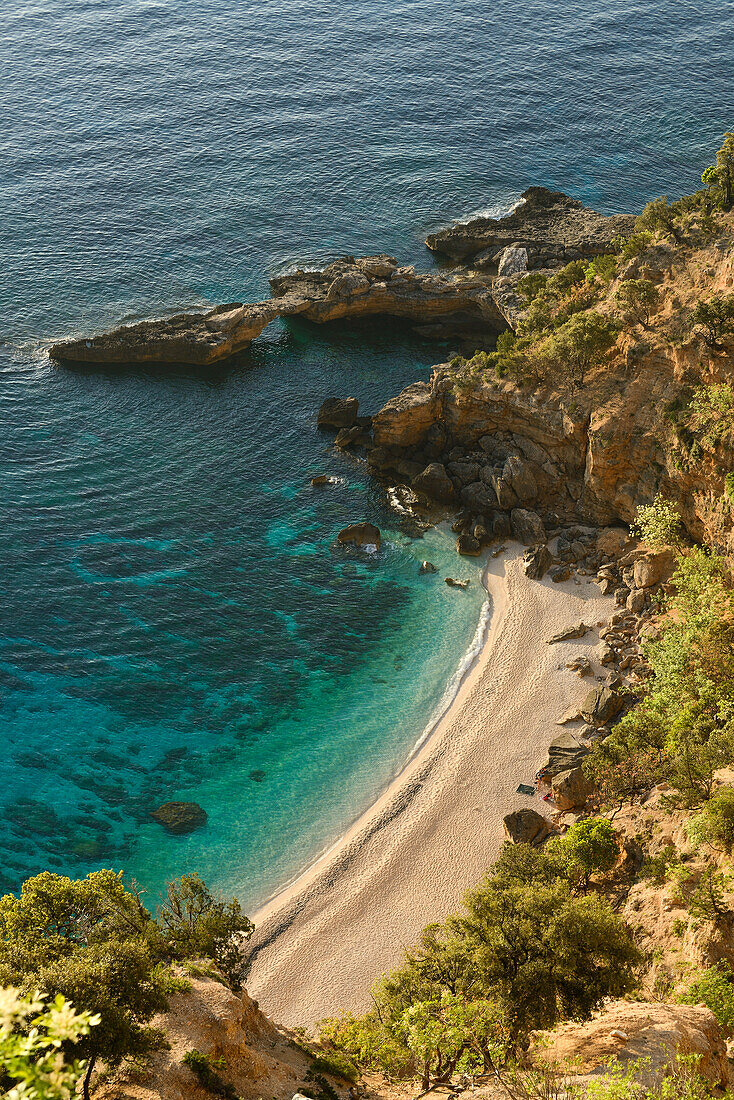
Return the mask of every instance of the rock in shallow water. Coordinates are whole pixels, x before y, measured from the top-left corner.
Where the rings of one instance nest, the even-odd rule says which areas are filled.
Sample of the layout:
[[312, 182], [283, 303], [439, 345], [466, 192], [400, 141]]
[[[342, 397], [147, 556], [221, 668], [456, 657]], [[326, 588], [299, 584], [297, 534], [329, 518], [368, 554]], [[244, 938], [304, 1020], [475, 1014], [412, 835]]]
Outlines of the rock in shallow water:
[[340, 531], [337, 537], [338, 542], [342, 545], [353, 545], [362, 548], [373, 546], [379, 549], [381, 542], [381, 534], [379, 528], [368, 522], [361, 522], [349, 525]]
[[152, 811], [150, 816], [168, 832], [174, 835], [184, 835], [207, 823], [208, 816], [202, 807], [194, 802], [173, 801], [165, 803], [158, 808]]

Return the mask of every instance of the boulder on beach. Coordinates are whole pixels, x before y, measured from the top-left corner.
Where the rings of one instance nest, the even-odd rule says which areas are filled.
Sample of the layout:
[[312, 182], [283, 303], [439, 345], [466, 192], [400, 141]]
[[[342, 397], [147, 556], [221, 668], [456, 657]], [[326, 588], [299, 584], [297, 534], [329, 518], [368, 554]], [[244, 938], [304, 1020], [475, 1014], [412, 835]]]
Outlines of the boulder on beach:
[[558, 809], [563, 811], [581, 808], [585, 804], [593, 789], [591, 784], [585, 775], [581, 766], [577, 766], [571, 769], [557, 773], [553, 778], [551, 786], [553, 799]]
[[528, 546], [547, 542], [544, 525], [539, 515], [533, 511], [521, 508], [513, 508], [510, 517], [512, 534], [518, 541]]
[[367, 521], [350, 524], [339, 532], [337, 538], [338, 543], [342, 545], [352, 545], [361, 548], [374, 547], [379, 550], [381, 543], [381, 534], [379, 528]]
[[168, 832], [174, 835], [184, 835], [207, 823], [208, 815], [201, 806], [194, 802], [177, 801], [163, 803], [149, 815]]
[[580, 707], [582, 716], [588, 721], [598, 725], [605, 724], [618, 715], [624, 704], [624, 700], [622, 696], [607, 686], [600, 686], [589, 692]]
[[524, 552], [522, 566], [523, 571], [528, 578], [537, 580], [541, 580], [553, 562], [553, 558], [546, 544], [531, 547]]
[[319, 410], [317, 422], [319, 428], [335, 429], [348, 428], [354, 426], [358, 413], [358, 400], [352, 397], [346, 398], [333, 397], [325, 399]]
[[547, 820], [538, 812], [529, 808], [524, 808], [506, 815], [503, 820], [504, 833], [510, 841], [516, 844], [525, 843], [535, 846], [540, 845], [549, 834], [550, 830]]

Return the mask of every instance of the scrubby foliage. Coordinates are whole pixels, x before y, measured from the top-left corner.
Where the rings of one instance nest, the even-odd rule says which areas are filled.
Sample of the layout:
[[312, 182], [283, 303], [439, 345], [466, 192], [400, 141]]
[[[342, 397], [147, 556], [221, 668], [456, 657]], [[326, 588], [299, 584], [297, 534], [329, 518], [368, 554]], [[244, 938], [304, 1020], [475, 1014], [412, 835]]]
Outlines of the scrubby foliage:
[[86, 1069], [86, 1062], [76, 1057], [77, 1045], [100, 1021], [100, 1017], [87, 1012], [78, 1013], [59, 993], [50, 1001], [40, 995], [24, 996], [16, 987], [0, 988], [0, 1082], [5, 1100], [68, 1100], [75, 1095], [77, 1085]]
[[[734, 599], [723, 560], [699, 547], [679, 556], [672, 582], [676, 593], [667, 600], [668, 615], [659, 638], [646, 646], [646, 655], [654, 673], [651, 688], [634, 709], [619, 722], [608, 738], [595, 744], [584, 767], [600, 788], [614, 769], [625, 768], [642, 754], [649, 755], [649, 786], [664, 778], [675, 788], [683, 805], [696, 807], [712, 797], [715, 771], [734, 759]], [[640, 792], [630, 791], [629, 801]]]
[[219, 956], [238, 934], [248, 935], [252, 927], [234, 900], [228, 904], [214, 899], [195, 875], [171, 885], [167, 904], [155, 920], [136, 892], [125, 887], [120, 874], [104, 869], [77, 881], [47, 872], [25, 881], [20, 897], [8, 894], [0, 898], [0, 984], [17, 986], [27, 994], [62, 995], [80, 1009], [98, 1016], [101, 1024], [79, 1040], [79, 1054], [88, 1060], [84, 1084], [86, 1095], [92, 1070], [98, 1058], [114, 1069], [127, 1056], [144, 1056], [161, 1045], [164, 1037], [149, 1025], [154, 1014], [166, 1007], [166, 994], [172, 984], [163, 964], [187, 954], [208, 955], [221, 965]]
[[725, 132], [723, 143], [716, 156], [715, 164], [707, 167], [702, 175], [702, 182], [707, 186], [711, 205], [726, 211], [730, 209], [734, 203], [734, 132]]
[[604, 824], [599, 828], [583, 827], [542, 852], [523, 845], [506, 844], [485, 881], [467, 895], [464, 910], [441, 924], [428, 925], [400, 968], [384, 978], [374, 991], [375, 1010], [363, 1018], [344, 1017], [322, 1023], [321, 1039], [341, 1048], [358, 1063], [398, 1075], [420, 1073], [425, 1087], [459, 1068], [481, 1073], [499, 1053], [515, 1049], [534, 1028], [551, 1026], [561, 1018], [586, 1018], [608, 996], [628, 992], [635, 984], [635, 969], [641, 959], [626, 928], [604, 899], [586, 891], [590, 874], [609, 869], [613, 861], [610, 841], [614, 830]]
[[681, 1003], [692, 1004], [704, 1004], [711, 1010], [719, 1023], [728, 1034], [734, 1033], [734, 975], [728, 963], [721, 961], [715, 965], [702, 971], [678, 998]]
[[712, 349], [719, 349], [722, 339], [734, 335], [734, 294], [718, 294], [706, 301], [698, 301], [693, 313], [693, 324], [700, 331], [705, 343]]
[[649, 328], [651, 317], [660, 300], [659, 292], [655, 285], [647, 279], [626, 279], [621, 284], [614, 297], [615, 302], [622, 312], [624, 319], [628, 324], [639, 325], [645, 328]]
[[676, 505], [666, 499], [660, 492], [650, 505], [642, 505], [638, 506], [635, 519], [631, 526], [632, 532], [638, 535], [641, 540], [652, 548], [657, 549], [677, 544], [680, 536], [681, 522], [680, 514]]
[[189, 874], [171, 882], [167, 888], [165, 901], [158, 911], [158, 923], [171, 955], [178, 959], [204, 957], [213, 959], [234, 990], [241, 989], [243, 969], [242, 943], [251, 936], [254, 926], [242, 911], [240, 904], [234, 897], [228, 902], [215, 898], [197, 874]]
[[686, 823], [686, 832], [691, 843], [696, 847], [703, 845], [730, 855], [734, 849], [734, 788], [725, 784], [715, 792], [698, 813]]

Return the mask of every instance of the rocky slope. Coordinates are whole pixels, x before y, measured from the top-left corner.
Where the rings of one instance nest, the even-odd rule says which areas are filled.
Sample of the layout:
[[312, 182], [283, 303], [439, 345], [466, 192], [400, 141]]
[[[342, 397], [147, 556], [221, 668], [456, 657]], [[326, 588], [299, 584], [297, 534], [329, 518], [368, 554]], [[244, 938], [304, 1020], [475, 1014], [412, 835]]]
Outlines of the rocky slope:
[[715, 240], [691, 233], [689, 240], [675, 247], [654, 241], [632, 261], [623, 265], [598, 306], [600, 313], [614, 314], [616, 293], [625, 279], [648, 280], [659, 290], [659, 301], [646, 328], [626, 325], [611, 352], [580, 386], [558, 371], [533, 383], [498, 378], [492, 369], [447, 363], [436, 367], [430, 382], [416, 382], [390, 401], [373, 417], [374, 444], [367, 459], [378, 476], [410, 484], [424, 496], [464, 509], [491, 531], [498, 514], [518, 507], [537, 511], [550, 522], [630, 523], [638, 504], [650, 502], [658, 492], [678, 503], [688, 534], [732, 554], [734, 547], [725, 476], [734, 470], [729, 423], [725, 409], [714, 426], [696, 423], [691, 400], [698, 394], [714, 393], [734, 379], [734, 342], [725, 336], [715, 349], [707, 346], [691, 320], [695, 303], [734, 287], [734, 229], [730, 216], [720, 217]]

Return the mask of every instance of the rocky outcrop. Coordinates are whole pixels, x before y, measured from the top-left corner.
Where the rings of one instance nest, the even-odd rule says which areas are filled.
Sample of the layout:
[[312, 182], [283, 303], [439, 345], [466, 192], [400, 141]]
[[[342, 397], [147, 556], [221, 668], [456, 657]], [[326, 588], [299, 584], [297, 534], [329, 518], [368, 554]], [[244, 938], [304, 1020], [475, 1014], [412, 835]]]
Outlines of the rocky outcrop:
[[610, 1003], [589, 1021], [582, 1023], [566, 1023], [551, 1032], [536, 1033], [530, 1053], [531, 1062], [570, 1066], [575, 1074], [599, 1076], [615, 1061], [625, 1066], [640, 1062], [640, 1079], [659, 1084], [676, 1064], [677, 1055], [697, 1057], [696, 1070], [713, 1088], [726, 1087], [729, 1077], [726, 1042], [713, 1013], [704, 1006], [653, 1003], [619, 1000]]
[[408, 320], [419, 327], [424, 334], [442, 336], [453, 333], [489, 339], [508, 326], [492, 295], [489, 280], [463, 274], [419, 274], [411, 267], [399, 267], [395, 259], [385, 256], [345, 257], [320, 270], [300, 271], [271, 280], [272, 299], [254, 304], [230, 303], [204, 313], [187, 313], [155, 321], [145, 321], [100, 335], [54, 344], [49, 353], [53, 359], [107, 364], [170, 363], [203, 365], [225, 360], [246, 348], [275, 317], [299, 316], [319, 324], [341, 319], [384, 315]]
[[208, 817], [204, 809], [195, 802], [173, 801], [163, 804], [155, 810], [151, 811], [151, 817], [170, 833], [174, 835], [184, 835], [206, 824]]
[[360, 548], [373, 547], [379, 549], [381, 542], [381, 534], [379, 528], [368, 522], [362, 522], [349, 525], [338, 533], [337, 540], [340, 545], [352, 545]]
[[319, 428], [334, 429], [350, 428], [354, 426], [357, 419], [359, 403], [357, 399], [352, 397], [346, 398], [326, 398], [318, 411], [317, 423]]
[[[579, 201], [559, 192], [540, 187], [531, 187], [522, 194], [523, 202], [509, 215], [499, 219], [484, 217], [453, 225], [427, 237], [426, 243], [429, 248], [456, 261], [471, 261], [474, 266], [504, 274], [510, 274], [507, 249], [525, 250], [527, 268], [558, 266], [576, 259], [590, 258], [612, 250], [612, 239], [633, 232], [635, 216], [626, 214], [608, 216], [600, 214], [586, 207]], [[518, 255], [515, 250], [513, 266], [517, 271]]]

